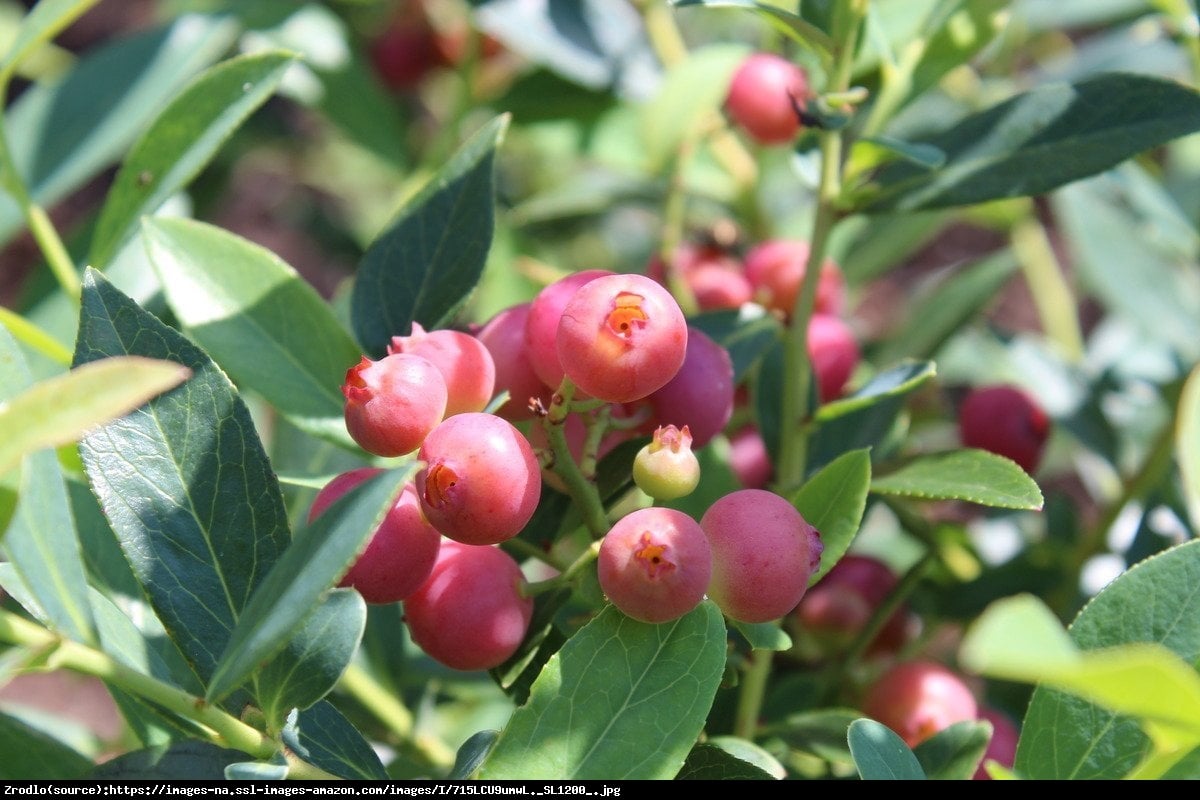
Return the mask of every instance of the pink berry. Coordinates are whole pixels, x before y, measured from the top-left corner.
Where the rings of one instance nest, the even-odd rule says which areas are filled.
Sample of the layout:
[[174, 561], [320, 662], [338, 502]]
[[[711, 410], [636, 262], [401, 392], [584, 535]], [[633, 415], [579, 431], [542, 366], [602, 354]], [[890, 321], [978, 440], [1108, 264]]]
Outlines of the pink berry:
[[531, 518], [539, 500], [541, 485], [539, 467], [528, 441], [508, 422], [492, 414], [467, 413], [448, 418], [430, 433], [420, 448], [419, 457], [427, 465], [416, 476], [416, 486], [425, 515], [442, 534], [457, 541], [474, 545], [494, 544], [515, 536]]
[[968, 447], [983, 449], [1012, 460], [1028, 473], [1033, 473], [1039, 465], [1044, 447], [1050, 432], [1050, 421], [1046, 414], [1029, 395], [1014, 386], [998, 385], [974, 389], [967, 395], [959, 410], [959, 427], [962, 443]]
[[743, 622], [765, 622], [782, 617], [794, 609], [804, 595], [810, 575], [819, 565], [823, 546], [819, 534], [788, 501], [778, 495], [762, 490], [747, 489], [733, 492], [717, 500], [702, 517], [700, 524], [709, 540], [713, 555], [713, 572], [708, 594], [728, 617]]
[[860, 359], [860, 352], [852, 330], [840, 318], [824, 314], [816, 314], [810, 320], [808, 332], [808, 349], [819, 392], [821, 402], [829, 402], [841, 396], [846, 385], [857, 366]]
[[[441, 538], [437, 530], [424, 519], [413, 484], [408, 484], [373, 534], [365, 550], [339, 582], [339, 586], [356, 588], [368, 603], [381, 604], [403, 600], [415, 591], [430, 574], [438, 554]], [[311, 506], [308, 519], [310, 523], [318, 517], [336, 500], [353, 488], [382, 470], [371, 468], [361, 468], [338, 475], [318, 492]]]
[[[754, 291], [756, 300], [765, 307], [787, 316], [791, 314], [805, 274], [810, 251], [810, 243], [800, 240], [769, 240], [754, 247], [747, 253], [745, 261], [745, 274]], [[839, 267], [831, 259], [826, 259], [822, 266], [815, 298], [814, 313], [840, 315], [845, 311], [845, 280]]]
[[749, 56], [736, 70], [730, 86], [725, 105], [730, 117], [752, 137], [763, 144], [780, 144], [790, 142], [800, 130], [801, 122], [793, 106], [793, 100], [803, 108], [808, 91], [807, 79], [804, 72], [796, 65], [774, 54], [759, 53]]
[[481, 670], [497, 667], [513, 655], [526, 635], [532, 615], [533, 601], [521, 595], [525, 580], [517, 563], [504, 552], [494, 547], [465, 545], [446, 541], [428, 580], [404, 602], [404, 614], [413, 639], [432, 659], [457, 670]]
[[424, 357], [442, 373], [447, 389], [447, 405], [444, 417], [467, 412], [483, 411], [493, 396], [495, 380], [495, 366], [491, 355], [483, 343], [471, 335], [453, 330], [438, 330], [427, 332], [418, 323], [413, 323], [411, 336], [393, 337], [388, 347], [388, 354], [404, 353]]
[[684, 360], [678, 371], [670, 381], [647, 398], [652, 408], [652, 420], [659, 425], [671, 424], [687, 426], [691, 432], [693, 448], [702, 448], [725, 427], [732, 415], [734, 402], [734, 373], [732, 361], [727, 350], [702, 332], [690, 327]]
[[526, 343], [525, 331], [531, 305], [526, 303], [511, 307], [497, 314], [478, 331], [477, 337], [486, 347], [491, 355], [495, 366], [495, 392], [509, 392], [509, 399], [496, 410], [497, 414], [512, 423], [533, 418], [529, 405], [531, 398], [538, 398], [544, 405], [548, 404], [550, 391], [533, 370]]
[[977, 705], [972, 692], [957, 675], [938, 663], [926, 661], [912, 661], [898, 664], [889, 669], [869, 687], [863, 700], [862, 709], [865, 714], [891, 728], [912, 748], [954, 723], [976, 719]]
[[623, 274], [597, 278], [587, 283], [574, 294], [563, 310], [557, 333], [557, 346], [560, 360], [567, 374], [581, 391], [593, 397], [612, 402], [625, 403], [640, 399], [662, 387], [674, 377], [684, 360], [688, 338], [686, 322], [678, 305], [664, 288], [643, 275]]
[[635, 484], [649, 496], [658, 500], [671, 500], [688, 495], [697, 487], [700, 477], [700, 465], [691, 447], [692, 439], [687, 424], [680, 430], [669, 424], [654, 431], [652, 442], [641, 449], [634, 459], [632, 473]]
[[569, 275], [542, 289], [532, 302], [526, 321], [525, 338], [528, 357], [533, 370], [545, 385], [553, 389], [558, 387], [564, 375], [563, 365], [560, 361], [557, 346], [558, 329], [564, 308], [577, 290], [596, 278], [614, 274], [604, 270], [586, 270]]
[[709, 543], [699, 525], [685, 513], [663, 508], [647, 508], [630, 513], [616, 523], [603, 539], [598, 558], [598, 578], [605, 595], [626, 615], [647, 623], [663, 623], [677, 618], [695, 608], [703, 598], [710, 579], [712, 560]]
[[447, 391], [445, 382], [437, 368], [426, 359], [414, 355], [396, 354], [374, 362], [363, 356], [361, 362], [348, 370], [342, 390], [346, 399], [344, 413], [347, 429], [353, 439], [364, 449], [376, 455], [388, 457], [403, 455], [416, 449], [428, 433], [441, 421], [446, 408]]
[[[684, 279], [694, 296], [701, 311], [736, 308], [752, 299], [753, 291], [741, 265], [736, 259], [717, 248], [685, 242], [676, 248], [674, 262], [677, 273]], [[655, 256], [647, 267], [647, 275], [665, 286], [669, 286], [664, 265], [661, 258]]]
[[[810, 634], [836, 647], [845, 646], [862, 630], [873, 613], [896, 587], [898, 579], [887, 565], [872, 557], [850, 554], [844, 556], [819, 582], [809, 589], [795, 612], [795, 621], [805, 634]], [[869, 652], [874, 654], [897, 651], [907, 640], [907, 613], [902, 607], [890, 617], [870, 647]]]
[[743, 487], [749, 489], [760, 489], [766, 486], [773, 474], [773, 466], [765, 443], [757, 429], [751, 425], [742, 428], [730, 437], [730, 467]]
[[979, 711], [979, 718], [991, 722], [993, 726], [993, 733], [980, 764], [973, 777], [976, 780], [991, 780], [983, 763], [991, 759], [1010, 769], [1014, 764], [1020, 733], [1017, 727], [1007, 715], [987, 706], [982, 706]]

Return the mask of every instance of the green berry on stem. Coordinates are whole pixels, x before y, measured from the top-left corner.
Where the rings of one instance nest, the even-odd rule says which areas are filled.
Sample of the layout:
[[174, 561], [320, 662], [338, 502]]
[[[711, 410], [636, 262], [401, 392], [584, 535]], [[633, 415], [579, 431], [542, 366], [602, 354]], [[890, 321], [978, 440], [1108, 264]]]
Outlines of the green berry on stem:
[[651, 442], [641, 449], [634, 459], [632, 471], [634, 481], [641, 490], [656, 500], [670, 500], [688, 495], [697, 487], [700, 477], [700, 465], [691, 448], [692, 439], [688, 426], [678, 429], [672, 424], [655, 430]]

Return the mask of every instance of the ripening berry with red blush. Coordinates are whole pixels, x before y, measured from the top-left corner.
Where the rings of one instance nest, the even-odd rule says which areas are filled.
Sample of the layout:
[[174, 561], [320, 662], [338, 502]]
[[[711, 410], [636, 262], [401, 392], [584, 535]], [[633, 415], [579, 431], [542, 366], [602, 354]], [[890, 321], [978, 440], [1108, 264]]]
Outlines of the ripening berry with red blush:
[[644, 275], [621, 274], [597, 278], [587, 283], [574, 293], [563, 310], [557, 332], [558, 355], [565, 372], [580, 390], [590, 396], [610, 402], [627, 403], [643, 398], [667, 384], [677, 373], [684, 360], [688, 338], [686, 321], [677, 303], [663, 287]]
[[543, 288], [533, 300], [526, 320], [525, 337], [528, 359], [533, 370], [545, 385], [554, 390], [558, 387], [564, 375], [563, 365], [560, 360], [557, 344], [558, 328], [564, 309], [576, 291], [594, 279], [614, 274], [604, 270], [585, 270], [567, 276]]
[[773, 474], [773, 467], [767, 447], [759, 431], [752, 425], [747, 425], [730, 435], [730, 450], [729, 465], [742, 487], [749, 489], [760, 489], [766, 486]]
[[784, 144], [794, 139], [802, 125], [793, 103], [804, 109], [808, 93], [808, 82], [804, 71], [790, 61], [771, 53], [756, 53], [744, 60], [733, 76], [725, 102], [725, 108], [730, 117], [753, 138], [762, 144]]
[[671, 424], [687, 426], [691, 433], [693, 447], [697, 449], [704, 446], [725, 427], [732, 415], [734, 403], [734, 371], [731, 358], [727, 350], [698, 329], [689, 327], [687, 345], [684, 360], [674, 377], [665, 385], [651, 394], [647, 399], [651, 405], [653, 421], [659, 425]]
[[404, 613], [413, 641], [435, 660], [452, 668], [465, 671], [490, 669], [503, 663], [514, 654], [528, 631], [533, 609], [533, 600], [522, 595], [525, 579], [517, 563], [507, 554], [495, 547], [466, 545], [448, 540], [444, 544], [428, 579], [404, 602]]
[[[739, 261], [719, 248], [684, 242], [675, 249], [674, 266], [677, 273], [687, 285], [701, 311], [737, 308], [752, 299], [753, 289]], [[666, 269], [660, 257], [654, 256], [647, 269], [647, 275], [668, 288]]]
[[549, 404], [550, 391], [533, 370], [528, 353], [525, 336], [526, 323], [530, 309], [529, 302], [504, 309], [483, 325], [476, 335], [490, 353], [495, 367], [495, 393], [508, 391], [509, 399], [497, 408], [495, 413], [512, 423], [533, 418], [533, 413], [530, 409], [530, 399], [537, 398], [544, 406]]
[[1050, 419], [1037, 403], [1025, 392], [1015, 386], [998, 385], [974, 389], [965, 398], [959, 409], [959, 430], [962, 443], [967, 447], [982, 449], [1010, 459], [1031, 475], [1039, 465], [1045, 444], [1050, 434]]
[[815, 314], [810, 319], [808, 331], [808, 350], [813, 371], [816, 378], [819, 396], [822, 403], [830, 402], [841, 396], [860, 359], [860, 351], [852, 329], [840, 318], [825, 314]]
[[631, 512], [616, 523], [604, 537], [598, 556], [598, 578], [602, 589], [611, 602], [626, 615], [643, 622], [660, 623], [675, 619], [694, 609], [703, 598], [712, 572], [712, 555], [705, 534], [691, 517], [681, 512], [663, 508], [648, 508]]
[[890, 728], [902, 738], [911, 749], [954, 723], [976, 719], [977, 703], [971, 691], [957, 674], [938, 663], [927, 661], [911, 661], [897, 664], [880, 676], [867, 690], [862, 703], [862, 712]]
[[[837, 649], [847, 646], [865, 626], [874, 612], [896, 588], [898, 580], [891, 568], [877, 559], [865, 555], [849, 554], [842, 557], [822, 579], [808, 590], [792, 617], [801, 636], [812, 637], [818, 644]], [[869, 647], [868, 654], [895, 653], [907, 640], [907, 612], [902, 606], [891, 615]]]
[[1019, 729], [1006, 714], [988, 706], [982, 706], [979, 711], [979, 719], [989, 721], [993, 727], [993, 732], [980, 764], [973, 777], [974, 780], [991, 780], [984, 765], [988, 761], [994, 761], [1007, 768], [1013, 768], [1020, 734]]
[[[753, 288], [755, 300], [762, 305], [787, 317], [792, 313], [805, 273], [811, 247], [807, 241], [777, 239], [762, 242], [747, 253], [745, 260], [745, 275]], [[826, 259], [822, 266], [815, 297], [814, 313], [821, 314], [840, 315], [845, 312], [846, 302], [845, 280], [840, 268], [830, 259]]]
[[823, 546], [819, 534], [786, 499], [768, 491], [750, 489], [733, 492], [717, 500], [701, 518], [700, 524], [709, 540], [713, 555], [713, 572], [707, 594], [729, 618], [743, 622], [766, 622], [783, 617], [795, 608], [805, 593], [810, 576], [819, 567]]
[[486, 346], [476, 338], [466, 333], [447, 329], [428, 331], [414, 322], [410, 336], [393, 336], [388, 347], [388, 354], [402, 353], [423, 357], [435, 366], [443, 376], [447, 391], [446, 417], [462, 413], [483, 411], [492, 398], [495, 384], [495, 364]]
[[[369, 604], [384, 604], [403, 600], [415, 591], [429, 576], [439, 552], [441, 534], [423, 517], [413, 484], [407, 484], [372, 536], [366, 548], [339, 582], [338, 586], [355, 588]], [[364, 481], [383, 470], [373, 468], [361, 468], [338, 475], [317, 493], [307, 517], [311, 524], [336, 500]]]
[[495, 544], [515, 536], [531, 518], [540, 498], [541, 480], [539, 466], [529, 443], [521, 433], [508, 422], [494, 415], [481, 413], [465, 413], [448, 418], [434, 429], [422, 443], [418, 457], [427, 465], [416, 475], [416, 487], [425, 516], [444, 536], [466, 544], [481, 545]]
[[374, 362], [364, 356], [359, 363], [348, 370], [342, 391], [345, 398], [344, 416], [347, 429], [353, 439], [366, 451], [384, 457], [401, 456], [418, 448], [425, 437], [443, 418], [447, 401], [447, 388], [441, 373], [429, 360], [413, 355], [395, 354]]
[[670, 500], [689, 495], [698, 485], [700, 477], [700, 465], [692, 449], [692, 439], [688, 426], [678, 429], [672, 424], [655, 430], [651, 443], [643, 447], [635, 457], [632, 468], [632, 476], [637, 487], [655, 500]]

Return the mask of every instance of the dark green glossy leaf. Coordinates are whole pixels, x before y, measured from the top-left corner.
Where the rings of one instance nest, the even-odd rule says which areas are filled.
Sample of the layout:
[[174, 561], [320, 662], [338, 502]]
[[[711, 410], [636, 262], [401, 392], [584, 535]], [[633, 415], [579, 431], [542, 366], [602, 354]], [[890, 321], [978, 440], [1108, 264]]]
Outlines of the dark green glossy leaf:
[[773, 776], [756, 765], [740, 758], [726, 749], [710, 743], [696, 745], [688, 755], [682, 768], [676, 776], [676, 780], [775, 780]]
[[777, 29], [798, 43], [813, 50], [827, 62], [831, 62], [833, 43], [827, 33], [802, 17], [776, 5], [748, 0], [671, 0], [676, 7], [700, 6], [715, 8], [743, 8], [753, 11], [770, 23]]
[[[218, 59], [229, 48], [237, 34], [236, 26], [227, 19], [186, 14], [167, 26], [115, 40], [85, 55], [61, 81], [39, 84], [22, 94], [6, 113], [5, 126], [13, 160], [34, 201], [51, 206], [118, 159], [152, 119], [191, 77]], [[25, 222], [13, 200], [0, 194], [0, 242], [6, 242]]]
[[80, 448], [89, 479], [138, 579], [166, 629], [202, 680], [210, 678], [243, 606], [289, 540], [288, 525], [278, 486], [249, 414], [226, 377], [199, 348], [143, 310], [92, 270], [85, 277], [76, 363], [85, 363], [113, 355], [136, 355], [173, 360], [192, 369], [192, 380], [83, 438]]
[[5, 55], [0, 61], [0, 96], [4, 95], [4, 90], [18, 64], [40, 46], [50, 41], [73, 21], [99, 0], [42, 0], [26, 14], [11, 41], [7, 42]]
[[[210, 702], [224, 697], [239, 686], [266, 660], [275, 655], [313, 613], [320, 599], [345, 573], [395, 502], [404, 484], [416, 471], [416, 464], [411, 464], [373, 476], [339, 498], [311, 524], [299, 530], [247, 602], [213, 672], [206, 695]], [[337, 659], [354, 649], [343, 642], [327, 654]], [[355, 640], [361, 636], [363, 622], [359, 621]]]
[[358, 730], [328, 701], [323, 700], [296, 715], [289, 717], [289, 724], [283, 731], [283, 743], [305, 761], [340, 777], [358, 780], [378, 780], [387, 778], [386, 772], [376, 753]]
[[[1200, 658], [1200, 566], [1200, 541], [1192, 541], [1161, 553], [1131, 568], [1094, 598], [1070, 626], [1069, 637], [1080, 649], [1091, 650], [1135, 642], [1161, 643], [1193, 666]], [[1061, 692], [1039, 687], [1035, 691], [1024, 721], [1016, 759], [1016, 771], [1027, 777], [1037, 779], [1122, 778], [1130, 771], [1146, 753], [1150, 742], [1132, 718], [1115, 714], [1089, 702]]]
[[819, 567], [810, 578], [809, 585], [813, 585], [830, 570], [847, 551], [859, 529], [866, 507], [866, 502], [871, 480], [870, 450], [860, 449], [845, 453], [825, 466], [810, 478], [795, 494], [792, 501], [806, 521], [818, 530], [824, 547]]
[[556, 590], [539, 594], [534, 599], [534, 610], [525, 638], [516, 652], [505, 663], [489, 671], [499, 686], [506, 691], [516, 705], [523, 705], [527, 700], [533, 683], [551, 657], [562, 647], [566, 639], [554, 624], [555, 617], [571, 598], [571, 589], [564, 587]]
[[898, 735], [882, 724], [870, 719], [857, 719], [850, 725], [847, 736], [849, 747], [860, 777], [864, 780], [923, 780], [925, 776], [920, 764], [913, 753]]
[[0, 760], [0, 780], [52, 780], [77, 779], [87, 774], [92, 768], [92, 760], [67, 744], [15, 717], [0, 712], [0, 751], [9, 756]]
[[1046, 84], [969, 117], [944, 132], [926, 138], [925, 142], [946, 152], [947, 164], [933, 172], [901, 162], [885, 166], [875, 178], [879, 193], [865, 204], [868, 211], [915, 210], [972, 204], [1001, 198], [1036, 195], [1103, 171], [1139, 153], [1200, 129], [1200, 95], [1176, 82], [1131, 74], [1109, 73], [1070, 84]]
[[812, 754], [829, 761], [839, 763], [853, 763], [847, 742], [849, 728], [852, 723], [861, 717], [861, 712], [851, 709], [833, 708], [805, 712], [789, 716], [773, 730], [791, 746], [799, 751]]
[[240, 386], [254, 390], [300, 428], [340, 443], [349, 444], [343, 413], [344, 399], [340, 391], [347, 369], [358, 361], [362, 353], [320, 296], [293, 269], [269, 251], [225, 230], [195, 221], [163, 218], [146, 220], [143, 230], [147, 251], [173, 311], [193, 338], [219, 363]]
[[88, 263], [98, 269], [106, 266], [130, 236], [143, 216], [152, 213], [168, 198], [188, 185], [246, 118], [274, 93], [295, 56], [287, 53], [267, 52], [243, 56], [218, 64], [201, 75], [177, 96], [148, 127], [131, 149], [114, 181], [95, 228]]
[[452, 780], [461, 780], [468, 779], [481, 765], [494, 746], [501, 732], [494, 730], [482, 730], [469, 737], [457, 751], [454, 764], [448, 778]]
[[919, 457], [892, 472], [874, 479], [871, 484], [871, 491], [883, 494], [938, 500], [963, 500], [990, 507], [1030, 510], [1041, 509], [1043, 501], [1040, 489], [1024, 470], [1009, 459], [979, 449], [966, 449]]
[[124, 754], [97, 766], [88, 776], [94, 780], [222, 780], [225, 776], [224, 771], [227, 766], [245, 758], [245, 754], [239, 751], [221, 748], [202, 741], [183, 741], [164, 747], [157, 747]]
[[980, 763], [992, 735], [992, 727], [990, 721], [958, 722], [943, 729], [930, 738], [920, 743], [913, 751], [927, 778], [937, 780], [970, 780]]
[[376, 358], [382, 356], [392, 336], [408, 334], [414, 321], [431, 330], [450, 320], [480, 279], [491, 242], [494, 224], [493, 162], [496, 149], [508, 124], [508, 116], [500, 116], [470, 138], [415, 197], [411, 198], [387, 227], [370, 246], [359, 267], [352, 295], [352, 312], [355, 334], [366, 352]]
[[528, 703], [514, 713], [479, 773], [482, 778], [634, 779], [671, 778], [678, 772], [701, 730], [724, 671], [726, 634], [720, 611], [708, 600], [674, 622], [654, 625], [634, 621], [610, 606], [575, 634], [547, 665], [533, 687]]
[[330, 593], [296, 631], [284, 649], [263, 669], [258, 678], [258, 696], [262, 710], [272, 726], [281, 727], [291, 708], [307, 708], [325, 696], [337, 682], [357, 650], [366, 624], [366, 605], [359, 593], [352, 589], [339, 589]]
[[[54, 450], [40, 450], [25, 457], [19, 478], [15, 511], [6, 533], [0, 529], [4, 551], [37, 602], [45, 610], [47, 626], [78, 641], [89, 643], [95, 641], [95, 630], [89, 603], [83, 562], [63, 475]], [[5, 328], [0, 325], [0, 407], [17, 397], [26, 395], [33, 382], [27, 363], [18, 345]]]

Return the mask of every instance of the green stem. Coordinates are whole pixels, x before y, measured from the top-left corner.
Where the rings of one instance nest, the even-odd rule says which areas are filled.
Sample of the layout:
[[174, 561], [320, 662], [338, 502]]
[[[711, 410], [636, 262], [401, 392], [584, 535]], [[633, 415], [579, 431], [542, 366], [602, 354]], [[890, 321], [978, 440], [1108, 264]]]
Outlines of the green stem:
[[596, 485], [584, 475], [571, 453], [565, 435], [564, 422], [571, 409], [575, 386], [568, 377], [564, 377], [542, 422], [545, 428], [553, 454], [553, 470], [563, 481], [594, 539], [602, 538], [610, 528]]
[[558, 559], [538, 546], [515, 537], [505, 541], [504, 549], [512, 551], [527, 558], [532, 558], [540, 561], [560, 571], [567, 567]]
[[594, 541], [560, 574], [552, 578], [526, 585], [522, 593], [527, 597], [532, 597], [565, 586], [570, 586], [578, 575], [597, 559], [602, 541]]
[[[115, 660], [105, 653], [75, 642], [59, 638], [56, 634], [9, 612], [0, 611], [0, 641], [24, 647], [54, 649], [48, 660], [50, 665], [97, 677], [114, 686], [196, 723], [211, 743], [244, 752], [259, 760], [271, 759], [281, 748], [279, 743], [216, 706], [207, 704], [203, 699], [137, 671]], [[289, 765], [289, 777], [300, 779], [333, 779], [337, 777], [299, 759], [293, 754], [285, 750]]]
[[1078, 362], [1084, 356], [1084, 342], [1076, 309], [1075, 299], [1066, 281], [1045, 231], [1040, 222], [1031, 214], [1015, 224], [1010, 234], [1013, 250], [1017, 257], [1043, 327], [1048, 337], [1058, 345], [1069, 360]]
[[734, 735], [750, 740], [754, 739], [758, 726], [773, 658], [773, 652], [769, 650], [753, 650], [751, 655], [749, 668], [742, 675], [734, 723]]
[[346, 670], [338, 685], [357, 700], [394, 734], [401, 749], [423, 765], [441, 770], [448, 770], [454, 764], [455, 754], [440, 738], [424, 734], [414, 734], [415, 726], [411, 712], [397, 699], [395, 695], [380, 684], [367, 670], [356, 664], [351, 664]]

